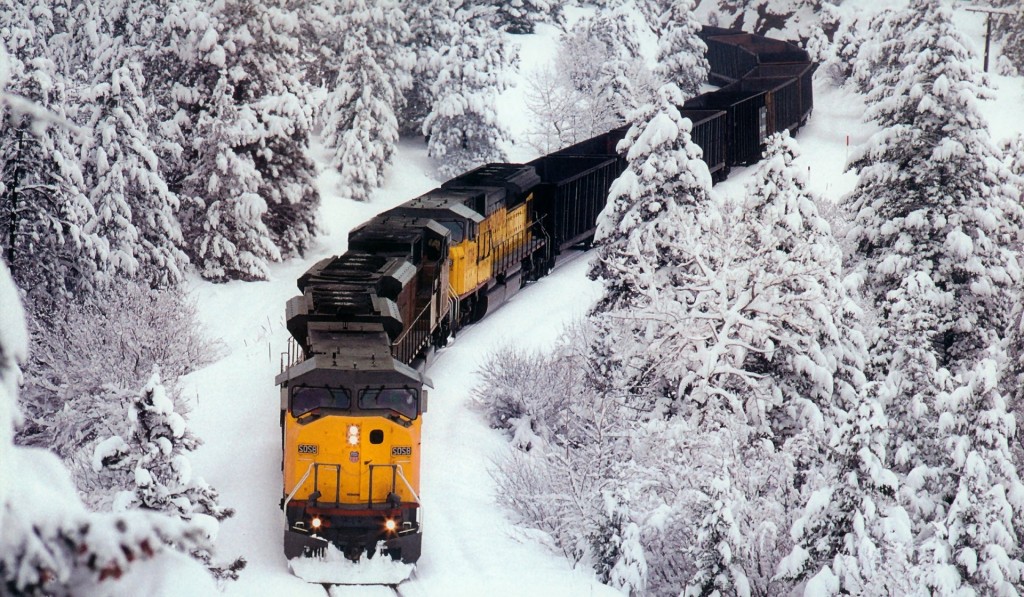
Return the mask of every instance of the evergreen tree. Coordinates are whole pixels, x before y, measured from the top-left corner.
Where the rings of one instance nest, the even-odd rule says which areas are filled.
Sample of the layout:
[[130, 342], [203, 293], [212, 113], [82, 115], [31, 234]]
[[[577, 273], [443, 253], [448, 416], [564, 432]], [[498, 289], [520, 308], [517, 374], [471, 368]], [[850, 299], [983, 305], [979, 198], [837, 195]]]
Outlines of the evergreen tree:
[[[876, 378], [884, 381], [887, 408], [895, 428], [892, 440], [893, 469], [902, 476], [901, 497], [913, 520], [921, 578], [934, 591], [953, 591], [963, 584], [978, 592], [1004, 592], [1002, 582], [1017, 583], [1021, 552], [1002, 548], [1009, 536], [1016, 546], [1016, 527], [1022, 519], [1019, 499], [1001, 500], [1000, 491], [1015, 492], [1015, 478], [1006, 476], [1000, 444], [1013, 433], [1005, 425], [1006, 405], [992, 386], [999, 373], [978, 373], [1004, 364], [1003, 344], [1020, 275], [1015, 253], [1021, 239], [1022, 208], [1008, 192], [1009, 173], [1003, 167], [973, 98], [983, 94], [964, 42], [951, 24], [949, 11], [924, 0], [916, 0], [892, 22], [917, 23], [917, 27], [896, 32], [905, 51], [900, 63], [882, 77], [890, 89], [886, 96], [877, 95], [869, 114], [886, 127], [874, 136], [853, 164], [861, 170], [857, 186], [846, 201], [856, 216], [850, 239], [855, 243], [854, 274], [878, 319]], [[972, 453], [984, 454], [998, 463], [998, 480], [973, 464]], [[991, 513], [1010, 504], [1012, 512], [1000, 520]], [[1001, 530], [986, 535], [985, 525]], [[989, 492], [990, 483], [1003, 489]]]
[[507, 135], [497, 118], [495, 110], [496, 96], [509, 85], [505, 71], [513, 58], [510, 50], [499, 33], [489, 28], [484, 13], [472, 10], [460, 10], [455, 13], [457, 30], [439, 57], [442, 65], [431, 89], [434, 101], [431, 111], [424, 121], [423, 131], [428, 137], [428, 154], [439, 162], [438, 171], [441, 176], [447, 178], [488, 162], [498, 162], [506, 160], [503, 146], [507, 141]]
[[[611, 186], [608, 203], [598, 219], [597, 258], [591, 266], [590, 277], [604, 281], [604, 295], [593, 309], [591, 319], [597, 330], [593, 337], [596, 368], [593, 381], [596, 387], [610, 389], [614, 387], [644, 403], [666, 391], [666, 371], [656, 372], [650, 359], [650, 341], [667, 333], [672, 321], [651, 321], [650, 309], [674, 310], [659, 303], [659, 295], [675, 281], [676, 269], [694, 267], [695, 239], [706, 232], [709, 240], [716, 234], [716, 218], [721, 216], [706, 196], [711, 183], [707, 167], [700, 159], [700, 150], [690, 139], [691, 124], [680, 116], [677, 106], [683, 102], [680, 90], [670, 83], [660, 90], [661, 101], [637, 111], [622, 146], [627, 153], [629, 167]], [[671, 292], [667, 296], [670, 305], [674, 298]]]
[[450, 40], [455, 35], [457, 24], [453, 19], [441, 18], [440, 15], [454, 15], [454, 10], [450, 0], [403, 0], [401, 7], [409, 24], [408, 47], [414, 55], [414, 62], [410, 71], [409, 87], [405, 93], [405, 101], [400, 111], [396, 113], [401, 134], [419, 136], [423, 135], [423, 124], [434, 102], [432, 88], [442, 65], [440, 55], [444, 50], [444, 40]]
[[955, 491], [944, 518], [939, 518], [931, 532], [925, 536], [921, 550], [925, 561], [923, 582], [933, 593], [951, 594], [957, 591], [969, 591], [984, 594], [1015, 595], [1024, 590], [1024, 550], [1021, 546], [1020, 530], [1024, 512], [1024, 488], [1018, 472], [1018, 465], [1010, 446], [1016, 435], [1015, 420], [1008, 410], [1006, 399], [998, 388], [1000, 363], [992, 359], [983, 359], [962, 376], [964, 384], [944, 397], [939, 427], [949, 464], [948, 474], [956, 481]]
[[979, 95], [976, 72], [960, 36], [952, 28], [947, 10], [936, 10], [927, 2], [913, 2], [910, 11], [924, 24], [911, 35], [900, 32], [908, 45], [908, 66], [902, 70], [890, 96], [879, 100], [868, 113], [887, 127], [875, 135], [852, 163], [860, 172], [857, 185], [846, 201], [855, 218], [850, 238], [857, 246], [853, 261], [871, 304], [878, 307], [882, 323], [896, 321], [889, 313], [896, 305], [885, 295], [919, 273], [932, 279], [938, 293], [933, 304], [950, 306], [937, 310], [936, 355], [940, 368], [963, 362], [969, 369], [979, 353], [996, 341], [1008, 322], [1014, 282], [1020, 274], [1010, 248], [1020, 241], [1021, 208], [1005, 192], [1006, 171], [996, 165], [998, 155], [972, 97]]
[[1000, 55], [996, 62], [1000, 73], [1008, 75], [1018, 75], [1024, 73], [1024, 7], [1016, 0], [996, 0], [990, 5], [1010, 10], [1012, 14], [995, 16], [994, 14], [996, 39], [1002, 42]]
[[537, 23], [548, 21], [558, 21], [561, 11], [561, 3], [548, 0], [510, 0], [493, 2], [497, 10], [495, 17], [497, 25], [514, 34], [526, 34], [533, 33]]
[[186, 248], [202, 276], [215, 280], [266, 278], [268, 263], [303, 252], [311, 243], [318, 199], [314, 184], [314, 165], [304, 153], [308, 144], [309, 116], [295, 94], [301, 90], [295, 31], [298, 21], [281, 0], [261, 0], [257, 2], [227, 1], [215, 3], [208, 14], [186, 3], [165, 31], [182, 65], [176, 70], [193, 86], [175, 86], [171, 91], [173, 106], [162, 126], [169, 138], [177, 174], [169, 177], [183, 202], [182, 224], [186, 237], [195, 240]]
[[382, 185], [385, 171], [393, 161], [399, 134], [396, 113], [401, 111], [404, 91], [410, 86], [414, 56], [402, 46], [410, 34], [398, 7], [390, 3], [369, 5], [363, 0], [345, 0], [341, 3], [336, 36], [344, 40], [341, 52], [343, 59], [338, 82], [326, 101], [323, 113], [324, 124], [323, 138], [326, 145], [334, 149], [335, 155], [332, 164], [342, 175], [342, 191], [353, 199], [366, 201], [371, 192]]
[[215, 281], [265, 279], [269, 275], [268, 262], [281, 260], [281, 252], [273, 242], [263, 219], [268, 210], [266, 201], [259, 193], [262, 178], [251, 154], [236, 151], [248, 138], [242, 131], [250, 131], [259, 126], [256, 115], [248, 108], [238, 109], [234, 104], [232, 87], [225, 79], [215, 87], [209, 104], [200, 114], [195, 125], [197, 158], [193, 171], [183, 180], [183, 197], [187, 198], [190, 219], [183, 223], [194, 240], [191, 259], [203, 277]]
[[[193, 521], [205, 529], [209, 535], [216, 536], [217, 523], [233, 515], [235, 510], [220, 506], [218, 493], [202, 479], [193, 476], [187, 453], [194, 451], [202, 442], [187, 429], [185, 420], [175, 411], [173, 403], [161, 382], [158, 370], [154, 371], [143, 390], [132, 398], [128, 411], [128, 439], [115, 434], [97, 444], [93, 453], [92, 471], [101, 474], [105, 482], [116, 487], [131, 487], [115, 496], [114, 511], [123, 511], [140, 508], [166, 513], [186, 521]], [[208, 549], [193, 550], [193, 556], [208, 566], [221, 578], [237, 578], [237, 573], [245, 564], [244, 558], [224, 567], [212, 565], [212, 552]]]
[[715, 597], [729, 595], [750, 597], [751, 589], [744, 570], [734, 564], [734, 554], [743, 539], [732, 512], [734, 499], [731, 484], [727, 478], [713, 478], [707, 484], [706, 496], [698, 526], [697, 543], [696, 572], [683, 593], [684, 597]]
[[702, 27], [695, 17], [693, 0], [684, 0], [672, 3], [661, 16], [661, 34], [658, 51], [658, 73], [663, 80], [676, 84], [687, 98], [696, 96], [707, 81], [709, 66], [706, 58], [707, 46], [698, 35]]
[[57, 52], [51, 43], [56, 31], [53, 14], [47, 6], [17, 3], [0, 11], [0, 40], [12, 53], [9, 60], [8, 99], [0, 105], [0, 248], [18, 285], [25, 290], [31, 309], [45, 309], [43, 303], [60, 302], [74, 296], [88, 294], [96, 283], [95, 274], [105, 263], [100, 239], [85, 228], [94, 215], [89, 199], [80, 191], [85, 186], [76, 156], [74, 133], [69, 126], [67, 81], [53, 57]]
[[82, 47], [91, 46], [93, 57], [90, 64], [93, 81], [81, 94], [88, 106], [83, 111], [82, 120], [92, 133], [82, 148], [86, 184], [95, 214], [85, 228], [104, 239], [111, 267], [130, 276], [135, 276], [157, 286], [175, 285], [182, 280], [187, 257], [179, 248], [185, 243], [177, 219], [178, 199], [169, 190], [160, 172], [157, 155], [150, 149], [153, 140], [149, 131], [151, 116], [143, 94], [142, 65], [135, 60], [134, 49], [126, 45], [126, 37], [114, 35], [125, 29], [125, 14], [110, 13], [103, 15], [92, 13], [85, 17], [99, 24], [99, 29], [79, 42]]

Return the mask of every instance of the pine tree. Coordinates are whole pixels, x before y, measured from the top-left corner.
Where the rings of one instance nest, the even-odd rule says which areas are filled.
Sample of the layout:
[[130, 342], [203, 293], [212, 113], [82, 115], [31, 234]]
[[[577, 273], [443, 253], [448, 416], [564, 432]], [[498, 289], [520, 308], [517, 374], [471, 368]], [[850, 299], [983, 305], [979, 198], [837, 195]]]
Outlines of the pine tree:
[[384, 173], [393, 161], [399, 136], [397, 116], [403, 105], [403, 93], [410, 86], [415, 57], [402, 46], [410, 34], [401, 11], [392, 3], [368, 5], [364, 0], [346, 0], [341, 3], [336, 35], [344, 40], [341, 52], [343, 60], [338, 81], [326, 101], [322, 117], [325, 123], [322, 135], [326, 145], [336, 151], [332, 163], [342, 174], [342, 191], [352, 199], [367, 201], [370, 193], [383, 184]]
[[428, 137], [428, 154], [439, 162], [438, 171], [441, 176], [447, 178], [488, 162], [498, 162], [506, 160], [503, 146], [507, 141], [507, 134], [496, 117], [495, 104], [497, 95], [509, 85], [505, 71], [513, 57], [501, 35], [488, 27], [486, 17], [476, 10], [460, 10], [454, 14], [458, 29], [439, 56], [442, 65], [431, 89], [434, 101], [430, 114], [424, 120], [423, 131]]
[[495, 17], [496, 24], [510, 33], [517, 34], [525, 34], [534, 33], [536, 23], [550, 21], [554, 22], [559, 19], [561, 11], [560, 3], [547, 0], [510, 0], [493, 2], [497, 10]]
[[414, 62], [410, 71], [410, 84], [405, 93], [405, 100], [402, 110], [396, 114], [400, 131], [402, 135], [422, 136], [424, 120], [430, 112], [434, 100], [431, 89], [441, 67], [440, 54], [443, 50], [443, 40], [450, 39], [454, 34], [455, 21], [438, 16], [453, 14], [454, 10], [451, 6], [450, 0], [430, 0], [426, 2], [419, 0], [404, 0], [401, 4], [401, 8], [409, 24], [408, 48], [413, 52]]
[[1010, 446], [1016, 435], [1015, 422], [997, 385], [1001, 364], [992, 359], [984, 359], [963, 376], [963, 385], [944, 397], [944, 411], [939, 426], [949, 463], [949, 474], [958, 482], [944, 519], [939, 519], [932, 534], [925, 538], [921, 549], [928, 564], [923, 581], [935, 593], [948, 594], [958, 590], [970, 590], [988, 594], [1015, 595], [1024, 589], [1024, 550], [1021, 546], [1020, 526], [1024, 517], [1024, 487], [1019, 476], [1018, 465]]
[[19, 286], [26, 291], [30, 309], [45, 309], [44, 303], [58, 302], [89, 293], [95, 284], [95, 272], [105, 265], [100, 238], [84, 229], [94, 213], [88, 198], [82, 192], [84, 183], [77, 159], [76, 141], [69, 123], [67, 81], [53, 58], [58, 52], [51, 42], [56, 30], [53, 14], [48, 7], [18, 3], [0, 11], [0, 40], [12, 53], [9, 60], [8, 100], [0, 104], [0, 250]]
[[[128, 412], [128, 427], [127, 440], [116, 434], [97, 444], [94, 451], [92, 469], [114, 487], [131, 487], [114, 497], [114, 510], [121, 512], [138, 508], [166, 513], [180, 519], [198, 524], [211, 536], [216, 536], [217, 523], [235, 514], [234, 510], [220, 506], [218, 493], [203, 480], [193, 475], [187, 454], [198, 448], [201, 442], [187, 427], [183, 417], [175, 412], [174, 405], [160, 379], [159, 372], [156, 368], [143, 390], [132, 397]], [[245, 566], [244, 558], [224, 567], [212, 565], [212, 552], [208, 549], [193, 550], [193, 556], [208, 566], [219, 577], [236, 579], [238, 571]]]
[[[1007, 453], [987, 452], [1013, 434], [1005, 425], [1006, 405], [988, 380], [1002, 375], [978, 371], [1004, 366], [1003, 344], [1020, 275], [1014, 252], [1021, 242], [1022, 209], [1006, 189], [1009, 178], [972, 98], [982, 95], [963, 40], [951, 25], [949, 11], [924, 0], [914, 0], [906, 13], [891, 20], [919, 25], [910, 33], [899, 31], [904, 49], [900, 64], [884, 76], [889, 95], [876, 97], [869, 114], [886, 127], [875, 135], [853, 164], [861, 170], [858, 184], [847, 200], [856, 218], [850, 239], [855, 243], [854, 274], [878, 319], [876, 377], [885, 383], [886, 403], [895, 432], [892, 439], [893, 469], [903, 478], [900, 495], [914, 522], [921, 578], [935, 591], [953, 591], [962, 583], [982, 592], [1005, 590], [998, 582], [1016, 582], [1021, 554], [1005, 551], [1003, 536], [1016, 537], [1016, 531], [991, 518], [991, 512], [1010, 504], [1014, 524], [1021, 520], [1019, 499], [1000, 503], [998, 492], [986, 491], [992, 475], [967, 462], [973, 452], [996, 460], [1005, 475]], [[986, 546], [966, 528], [993, 523], [1002, 535], [988, 537]], [[1003, 552], [976, 574], [973, 557], [979, 550]], [[999, 486], [1008, 492], [1017, 481], [1002, 475]]]
[[681, 92], [673, 84], [660, 89], [661, 102], [638, 111], [623, 143], [629, 163], [628, 169], [612, 184], [607, 205], [599, 217], [596, 237], [597, 258], [591, 267], [590, 278], [604, 280], [604, 295], [593, 309], [591, 320], [598, 330], [593, 336], [596, 368], [593, 383], [597, 386], [633, 394], [643, 403], [665, 391], [665, 374], [654, 371], [648, 357], [649, 341], [662, 332], [656, 327], [668, 324], [649, 320], [644, 311], [657, 307], [660, 294], [670, 283], [664, 276], [674, 277], [673, 268], [691, 267], [695, 247], [691, 240], [707, 230], [709, 239], [714, 234], [716, 211], [707, 197], [710, 175], [689, 135], [691, 124], [680, 116]]
[[182, 224], [186, 237], [194, 240], [186, 248], [202, 276], [215, 280], [266, 278], [268, 263], [303, 252], [311, 242], [319, 199], [314, 186], [314, 163], [305, 155], [309, 132], [309, 116], [295, 94], [303, 88], [299, 78], [298, 48], [294, 29], [299, 21], [285, 7], [285, 0], [262, 0], [255, 2], [224, 1], [213, 4], [207, 13], [190, 3], [180, 6], [164, 31], [180, 64], [175, 70], [183, 80], [195, 82], [192, 86], [175, 85], [170, 91], [173, 108], [165, 111], [163, 124], [175, 172], [167, 178], [183, 202]]
[[870, 107], [869, 114], [887, 127], [874, 136], [852, 163], [860, 172], [858, 184], [846, 201], [855, 218], [850, 238], [856, 245], [857, 274], [883, 322], [894, 321], [889, 312], [893, 304], [885, 295], [918, 272], [933, 279], [939, 293], [934, 304], [957, 306], [940, 309], [935, 348], [939, 366], [946, 367], [974, 357], [995, 341], [1007, 325], [1013, 285], [1019, 274], [1009, 247], [1020, 240], [1021, 209], [1005, 192], [1006, 173], [992, 163], [998, 154], [987, 134], [987, 128], [972, 98], [978, 95], [977, 76], [962, 40], [949, 23], [948, 11], [934, 9], [928, 2], [916, 2], [910, 8], [925, 25], [905, 37], [910, 58], [890, 96]]
[[745, 570], [735, 564], [734, 555], [742, 541], [741, 533], [733, 515], [734, 499], [732, 486], [728, 478], [717, 477], [707, 482], [705, 502], [703, 506], [696, 539], [697, 544], [696, 571], [683, 593], [684, 597], [718, 597], [729, 595], [748, 597], [752, 594]]
[[268, 209], [266, 201], [259, 193], [261, 176], [251, 155], [235, 150], [247, 140], [242, 131], [251, 131], [259, 126], [257, 116], [247, 108], [239, 109], [234, 105], [232, 88], [227, 81], [221, 81], [215, 87], [209, 104], [200, 114], [195, 125], [197, 159], [193, 171], [183, 180], [183, 197], [190, 201], [187, 207], [189, 219], [183, 222], [195, 243], [191, 249], [191, 260], [204, 278], [216, 281], [265, 279], [269, 276], [268, 262], [281, 260], [281, 252], [273, 242], [263, 219]]
[[81, 118], [92, 133], [82, 149], [86, 183], [96, 215], [86, 224], [86, 230], [104, 238], [111, 266], [114, 270], [142, 279], [155, 286], [175, 285], [183, 279], [187, 256], [178, 248], [185, 243], [177, 220], [178, 200], [169, 190], [161, 175], [157, 155], [150, 149], [153, 139], [149, 131], [151, 116], [143, 94], [142, 65], [135, 60], [136, 49], [126, 45], [124, 37], [114, 35], [125, 29], [125, 14], [103, 14], [88, 15], [100, 26], [93, 36], [79, 42], [82, 47], [91, 46], [93, 58], [90, 65], [93, 81], [81, 94], [88, 106]]
[[687, 98], [696, 96], [707, 81], [709, 66], [706, 58], [707, 46], [698, 35], [702, 27], [694, 15], [694, 1], [685, 0], [673, 3], [661, 16], [661, 34], [658, 51], [658, 73], [663, 80], [676, 84]]
[[1001, 52], [997, 62], [997, 67], [1002, 74], [1009, 75], [1018, 75], [1024, 72], [1024, 7], [1016, 0], [996, 0], [990, 5], [1014, 11], [1010, 15], [994, 15], [996, 39], [1002, 42]]

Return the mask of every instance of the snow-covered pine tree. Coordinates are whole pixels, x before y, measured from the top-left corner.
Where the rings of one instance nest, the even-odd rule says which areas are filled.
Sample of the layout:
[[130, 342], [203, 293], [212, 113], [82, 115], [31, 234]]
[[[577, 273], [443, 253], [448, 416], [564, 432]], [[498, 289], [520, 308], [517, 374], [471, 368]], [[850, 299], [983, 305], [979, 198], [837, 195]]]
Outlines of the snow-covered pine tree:
[[[1004, 162], [1011, 175], [1018, 177], [1018, 180], [1024, 181], [1024, 133], [1019, 133], [1014, 137], [1003, 141], [1001, 147], [1004, 157]], [[1024, 183], [1017, 186], [1019, 194], [1024, 195]]]
[[[666, 392], [664, 374], [653, 371], [649, 343], [668, 322], [652, 321], [642, 310], [660, 306], [660, 294], [671, 284], [666, 278], [674, 275], [674, 269], [692, 266], [690, 250], [696, 250], [687, 240], [706, 232], [709, 239], [713, 234], [720, 214], [707, 195], [711, 182], [707, 167], [700, 159], [701, 151], [690, 138], [691, 123], [680, 115], [677, 107], [683, 103], [679, 88], [669, 83], [659, 91], [660, 102], [646, 106], [633, 115], [633, 123], [620, 148], [627, 152], [628, 168], [612, 185], [607, 205], [598, 218], [597, 255], [589, 273], [591, 278], [603, 280], [604, 294], [591, 312], [591, 320], [598, 330], [593, 336], [596, 367], [592, 383], [597, 387], [637, 396], [647, 410], [656, 408], [649, 400]], [[670, 304], [678, 299], [670, 294], [667, 298]]]
[[598, 527], [592, 542], [594, 551], [595, 567], [599, 580], [629, 595], [643, 595], [647, 587], [648, 566], [641, 538], [641, 532], [637, 523], [629, 518], [628, 505], [624, 504], [622, 499], [612, 491], [605, 491], [603, 495], [605, 504], [604, 517], [599, 520]]
[[1015, 75], [1024, 74], [1024, 6], [1017, 0], [996, 0], [990, 5], [1013, 11], [1012, 14], [995, 16], [995, 25], [996, 39], [1001, 41], [1000, 55], [996, 60], [997, 69], [1004, 75]]
[[908, 66], [903, 69], [889, 97], [880, 99], [867, 114], [887, 127], [872, 137], [851, 164], [859, 170], [858, 184], [845, 201], [855, 217], [850, 239], [858, 246], [853, 257], [857, 277], [884, 325], [893, 322], [890, 312], [895, 304], [885, 296], [908, 278], [920, 273], [932, 279], [939, 294], [934, 300], [935, 305], [949, 305], [935, 312], [939, 319], [934, 348], [939, 367], [958, 365], [969, 368], [1006, 329], [1019, 272], [1012, 248], [1020, 241], [1022, 212], [1003, 184], [1008, 177], [974, 99], [982, 94], [979, 79], [961, 36], [953, 29], [947, 10], [936, 10], [930, 1], [913, 1], [909, 10], [922, 25], [909, 34], [904, 30]]
[[939, 428], [951, 476], [958, 482], [944, 519], [939, 519], [923, 540], [923, 583], [935, 594], [954, 594], [957, 590], [997, 595], [1017, 595], [1024, 589], [1024, 550], [1021, 546], [1021, 525], [1024, 520], [1024, 488], [1019, 475], [1019, 465], [1011, 448], [1016, 436], [1016, 424], [998, 384], [1001, 370], [1002, 349], [994, 347], [993, 357], [978, 361], [973, 369], [962, 374], [963, 384], [942, 398]]
[[266, 200], [259, 194], [261, 175], [251, 154], [237, 151], [251, 131], [259, 127], [258, 117], [248, 108], [238, 109], [234, 103], [232, 85], [222, 79], [214, 88], [194, 126], [196, 157], [192, 172], [183, 180], [182, 199], [188, 201], [186, 219], [181, 222], [193, 242], [189, 249], [192, 262], [204, 278], [216, 281], [265, 279], [269, 275], [268, 262], [281, 260], [281, 254], [263, 220], [268, 209]]
[[695, 17], [693, 0], [683, 0], [671, 3], [670, 7], [661, 15], [661, 35], [659, 40], [657, 73], [664, 81], [673, 83], [679, 87], [686, 98], [696, 96], [707, 81], [709, 66], [706, 56], [707, 46], [698, 35], [702, 27]]
[[898, 478], [886, 465], [886, 453], [889, 434], [888, 421], [878, 393], [882, 385], [873, 383], [861, 388], [854, 388], [837, 396], [838, 421], [826, 449], [831, 471], [825, 482], [812, 491], [793, 525], [794, 549], [779, 563], [778, 578], [798, 582], [806, 581], [804, 595], [849, 594], [908, 594], [913, 590], [911, 556], [913, 548], [910, 518], [896, 500]]
[[295, 94], [303, 88], [299, 78], [297, 42], [293, 34], [298, 22], [294, 14], [283, 8], [285, 0], [260, 0], [256, 2], [227, 1], [214, 3], [206, 13], [190, 2], [182, 5], [166, 31], [179, 65], [180, 79], [194, 84], [173, 86], [169, 97], [174, 107], [165, 112], [162, 128], [167, 136], [176, 173], [167, 178], [183, 202], [182, 228], [190, 242], [185, 249], [203, 276], [214, 280], [266, 278], [268, 262], [303, 252], [311, 242], [318, 199], [313, 183], [314, 165], [304, 153], [308, 144], [309, 116]]
[[221, 36], [226, 45], [233, 41], [237, 54], [228, 53], [234, 96], [238, 106], [252, 110], [259, 126], [243, 137], [241, 146], [235, 146], [235, 151], [249, 154], [260, 176], [259, 194], [268, 204], [263, 220], [283, 258], [304, 254], [317, 231], [316, 220], [320, 199], [315, 184], [315, 165], [307, 154], [311, 124], [309, 111], [299, 96], [305, 89], [301, 81], [297, 34], [299, 22], [296, 12], [304, 10], [301, 5], [288, 9], [289, 0], [248, 0], [237, 2], [226, 0], [222, 11], [214, 14], [219, 18]]
[[696, 571], [683, 592], [683, 597], [718, 597], [728, 595], [740, 597], [751, 597], [751, 588], [744, 570], [735, 564], [734, 555], [743, 541], [741, 534], [732, 512], [736, 499], [728, 476], [713, 478], [706, 482], [704, 502], [697, 532]]
[[[996, 494], [984, 491], [986, 473], [966, 464], [967, 455], [1001, 440], [967, 412], [992, 411], [991, 419], [1001, 419], [999, 401], [976, 371], [989, 359], [1004, 366], [1003, 341], [1018, 294], [1016, 288], [1020, 275], [1016, 254], [1021, 238], [1022, 209], [1005, 185], [1009, 177], [973, 99], [983, 94], [966, 45], [951, 24], [949, 10], [924, 0], [914, 0], [899, 21], [919, 23], [913, 31], [902, 31], [905, 54], [902, 69], [890, 77], [891, 89], [868, 112], [886, 127], [874, 136], [853, 163], [861, 170], [857, 186], [846, 200], [855, 217], [850, 239], [857, 246], [853, 257], [854, 275], [879, 319], [877, 378], [884, 381], [893, 432], [893, 469], [903, 477], [901, 497], [914, 521], [921, 575], [936, 590], [965, 584], [980, 592], [1000, 591], [997, 576], [1015, 573], [1020, 554], [1007, 551], [997, 565], [976, 574], [968, 551], [952, 555], [968, 542], [957, 529], [978, 523], [964, 499], [992, 505]], [[979, 483], [968, 498], [960, 498], [973, 474]], [[1024, 519], [1012, 499], [1014, 524]], [[1014, 528], [1000, 527], [1010, 538], [1016, 535]], [[986, 550], [1003, 550], [995, 540]]]
[[506, 43], [500, 33], [489, 27], [487, 13], [479, 9], [462, 9], [455, 12], [454, 19], [458, 27], [454, 35], [446, 41], [446, 47], [439, 53], [440, 69], [431, 87], [434, 101], [430, 112], [424, 120], [423, 131], [428, 137], [428, 155], [438, 161], [438, 171], [441, 177], [447, 178], [488, 162], [498, 162], [506, 160], [503, 146], [507, 141], [507, 134], [497, 118], [495, 104], [497, 95], [509, 85], [506, 69], [514, 58], [513, 51]]
[[496, 8], [495, 21], [498, 26], [513, 34], [526, 34], [533, 33], [537, 23], [546, 22], [557, 22], [560, 18], [562, 5], [559, 1], [545, 0], [491, 0]]
[[[906, 32], [916, 29], [920, 23], [920, 14], [915, 11], [887, 8], [873, 15], [865, 26], [858, 29], [857, 36], [865, 39], [860, 40], [853, 69], [853, 77], [859, 91], [866, 94], [869, 102], [874, 103], [888, 96], [900, 78], [901, 71], [907, 64]], [[852, 38], [849, 45], [857, 47], [859, 43]]]
[[[115, 513], [138, 508], [166, 513], [203, 528], [208, 536], [216, 537], [219, 522], [233, 515], [235, 510], [219, 505], [219, 494], [201, 478], [194, 477], [188, 455], [202, 443], [188, 428], [183, 417], [175, 411], [174, 405], [160, 379], [160, 372], [156, 368], [144, 388], [129, 399], [127, 439], [114, 434], [95, 445], [92, 463], [93, 471], [99, 475], [100, 483], [115, 487], [132, 487], [115, 495], [113, 505]], [[208, 566], [219, 578], [237, 578], [237, 573], [246, 563], [241, 557], [233, 563], [223, 566], [213, 564], [211, 549], [195, 549], [191, 555]]]
[[325, 145], [335, 150], [332, 165], [341, 172], [341, 191], [352, 199], [367, 201], [372, 192], [383, 184], [384, 174], [393, 161], [399, 136], [396, 113], [401, 111], [404, 101], [403, 93], [411, 84], [415, 57], [403, 45], [410, 35], [401, 10], [392, 2], [368, 3], [364, 0], [341, 0], [335, 26], [337, 38], [343, 40], [341, 53], [343, 60], [335, 87], [327, 97], [322, 114], [324, 125], [322, 136]]
[[415, 58], [415, 62], [410, 72], [410, 85], [405, 94], [405, 101], [401, 110], [397, 115], [401, 135], [423, 136], [423, 121], [430, 112], [434, 101], [432, 87], [442, 65], [440, 54], [444, 50], [445, 40], [451, 39], [457, 32], [457, 22], [453, 19], [443, 18], [439, 15], [454, 15], [454, 9], [451, 4], [451, 0], [402, 0], [401, 7], [409, 25], [409, 37], [408, 46]]
[[157, 155], [150, 149], [154, 140], [148, 127], [152, 118], [143, 94], [144, 80], [136, 54], [139, 50], [128, 45], [126, 37], [128, 14], [107, 8], [107, 12], [99, 12], [100, 6], [84, 4], [78, 17], [94, 25], [83, 30], [78, 46], [89, 49], [91, 59], [88, 64], [91, 81], [80, 93], [85, 104], [79, 117], [91, 133], [82, 147], [82, 157], [86, 186], [96, 215], [87, 222], [85, 230], [103, 238], [112, 275], [118, 272], [143, 280], [153, 286], [172, 286], [183, 280], [187, 256], [178, 248], [185, 243], [177, 220], [178, 200], [169, 190], [160, 172]]
[[0, 249], [18, 285], [25, 290], [30, 310], [46, 310], [45, 303], [61, 302], [71, 296], [88, 294], [95, 283], [94, 274], [103, 264], [99, 239], [84, 228], [93, 215], [92, 205], [81, 190], [84, 185], [76, 154], [76, 142], [68, 118], [68, 82], [52, 56], [59, 53], [51, 42], [55, 32], [54, 15], [46, 4], [15, 3], [0, 9], [0, 40], [12, 53], [7, 62], [8, 100], [0, 104]]

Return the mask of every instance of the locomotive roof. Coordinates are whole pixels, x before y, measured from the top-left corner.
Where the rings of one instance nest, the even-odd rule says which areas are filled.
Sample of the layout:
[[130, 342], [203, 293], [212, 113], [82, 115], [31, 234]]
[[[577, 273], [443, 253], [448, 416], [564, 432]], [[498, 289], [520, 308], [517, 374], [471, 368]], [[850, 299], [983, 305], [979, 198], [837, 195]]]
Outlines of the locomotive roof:
[[[310, 330], [315, 335], [318, 347], [326, 349], [289, 368], [276, 377], [275, 383], [280, 384], [286, 382], [316, 386], [338, 386], [340, 371], [349, 373], [341, 381], [341, 385], [356, 387], [364, 385], [413, 385], [419, 383], [430, 385], [430, 381], [420, 372], [394, 359], [390, 352], [390, 343], [386, 334], [378, 330]], [[310, 323], [311, 328], [317, 324]]]
[[466, 204], [475, 201], [479, 194], [467, 191], [454, 191], [443, 189], [434, 189], [428, 193], [400, 205], [385, 213], [400, 216], [419, 216], [434, 219], [467, 219], [479, 223], [483, 221], [483, 216]]
[[[520, 203], [531, 190], [542, 182], [532, 166], [522, 164], [500, 163], [491, 163], [479, 167], [450, 180], [441, 185], [443, 189], [484, 188], [495, 188], [504, 190], [507, 195], [507, 204], [512, 205]], [[493, 194], [488, 192], [488, 203], [485, 215], [492, 213], [490, 198]]]

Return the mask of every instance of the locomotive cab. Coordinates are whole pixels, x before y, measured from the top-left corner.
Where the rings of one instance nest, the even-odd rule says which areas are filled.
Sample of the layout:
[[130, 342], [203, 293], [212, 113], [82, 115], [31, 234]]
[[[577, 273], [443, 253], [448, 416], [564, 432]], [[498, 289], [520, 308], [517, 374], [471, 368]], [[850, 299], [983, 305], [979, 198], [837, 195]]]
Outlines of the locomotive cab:
[[358, 559], [364, 552], [372, 557], [382, 541], [385, 555], [410, 564], [419, 558], [421, 541], [420, 501], [418, 496], [421, 422], [427, 399], [423, 375], [391, 357], [382, 331], [374, 331], [319, 334], [311, 330], [312, 335], [320, 337], [315, 349], [323, 353], [313, 355], [278, 376], [281, 392], [283, 493], [282, 506], [286, 514], [285, 553], [288, 558], [320, 554], [331, 542], [350, 559]]

